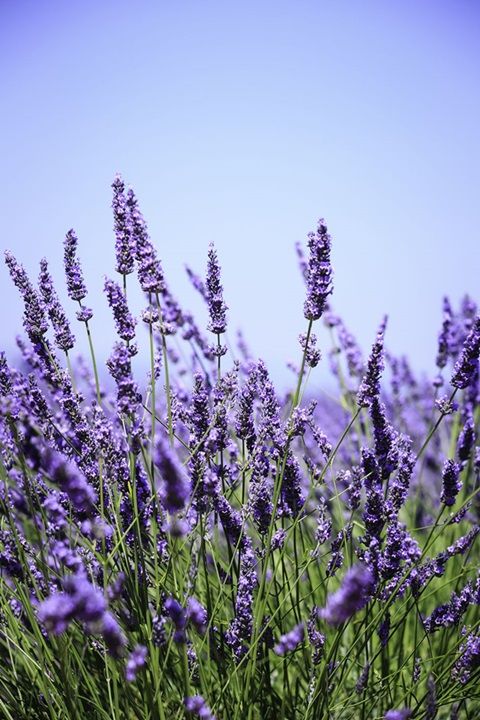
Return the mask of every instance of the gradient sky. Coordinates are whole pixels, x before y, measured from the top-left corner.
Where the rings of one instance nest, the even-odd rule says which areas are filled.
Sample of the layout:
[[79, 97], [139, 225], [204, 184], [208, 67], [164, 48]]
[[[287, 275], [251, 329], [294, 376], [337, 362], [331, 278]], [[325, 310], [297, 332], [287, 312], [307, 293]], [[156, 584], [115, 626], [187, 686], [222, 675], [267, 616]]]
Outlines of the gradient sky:
[[[293, 247], [324, 215], [332, 235], [335, 272], [334, 306], [368, 351], [383, 313], [390, 315], [387, 343], [394, 352], [409, 354], [417, 368], [432, 369], [444, 293], [456, 301], [467, 291], [479, 300], [480, 58], [480, 6], [474, 1], [383, 0], [256, 2], [77, 0], [0, 0], [0, 67], [1, 249], [10, 248], [32, 273], [46, 254], [66, 299], [61, 266], [63, 236], [72, 225], [76, 229], [95, 316], [92, 328], [99, 351], [106, 356], [113, 338], [112, 323], [101, 292], [104, 273], [114, 274], [110, 184], [117, 170], [134, 187], [174, 292], [193, 310], [199, 302], [184, 276], [183, 263], [204, 272], [208, 241], [214, 241], [220, 257], [232, 329], [241, 325], [256, 355], [264, 356], [277, 378], [285, 378], [284, 361], [298, 357], [296, 337], [305, 327], [302, 311], [304, 294]], [[1, 345], [11, 351], [21, 324], [21, 307], [3, 264], [0, 268]]]

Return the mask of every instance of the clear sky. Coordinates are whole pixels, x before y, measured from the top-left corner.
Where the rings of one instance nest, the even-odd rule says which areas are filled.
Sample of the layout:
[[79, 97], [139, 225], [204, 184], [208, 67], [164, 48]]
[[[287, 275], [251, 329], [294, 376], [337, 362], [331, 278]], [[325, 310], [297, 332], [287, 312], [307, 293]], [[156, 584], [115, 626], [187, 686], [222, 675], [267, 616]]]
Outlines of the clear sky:
[[[32, 273], [43, 255], [48, 257], [66, 300], [61, 264], [63, 235], [72, 226], [76, 229], [94, 309], [93, 333], [100, 350], [106, 355], [113, 337], [109, 314], [101, 294], [104, 273], [113, 275], [113, 240], [110, 184], [117, 170], [134, 187], [173, 290], [193, 310], [199, 302], [184, 277], [183, 262], [204, 272], [208, 242], [214, 240], [221, 260], [231, 327], [241, 326], [256, 354], [264, 357], [278, 378], [285, 376], [284, 361], [298, 356], [296, 337], [305, 327], [302, 311], [304, 295], [293, 247], [324, 215], [332, 235], [335, 272], [334, 305], [367, 350], [383, 313], [391, 315], [387, 341], [393, 351], [410, 355], [418, 368], [432, 368], [444, 292], [457, 301], [466, 290], [479, 300], [480, 60], [480, 5], [474, 0], [310, 0], [272, 1], [149, 0], [0, 0], [0, 85], [1, 249], [10, 248]], [[0, 268], [1, 345], [10, 350], [21, 323], [21, 307], [3, 264]]]

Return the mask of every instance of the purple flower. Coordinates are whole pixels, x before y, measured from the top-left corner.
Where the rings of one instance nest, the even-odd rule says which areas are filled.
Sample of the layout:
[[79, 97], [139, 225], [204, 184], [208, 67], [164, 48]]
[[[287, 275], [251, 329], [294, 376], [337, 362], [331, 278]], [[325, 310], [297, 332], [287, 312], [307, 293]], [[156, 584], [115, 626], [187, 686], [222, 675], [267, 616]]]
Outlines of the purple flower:
[[441, 495], [441, 502], [448, 506], [452, 506], [455, 502], [457, 495], [461, 488], [461, 482], [459, 479], [460, 467], [453, 459], [447, 459], [444, 464], [442, 476], [443, 489]]
[[447, 364], [449, 357], [453, 356], [451, 339], [452, 335], [453, 315], [452, 309], [448, 297], [443, 297], [443, 322], [441, 331], [438, 338], [438, 349], [436, 361], [437, 367], [441, 369]]
[[359, 407], [366, 407], [370, 405], [374, 397], [378, 397], [380, 393], [380, 380], [384, 366], [384, 337], [387, 320], [386, 316], [380, 325], [377, 336], [367, 363], [367, 368], [357, 394], [357, 403]]
[[48, 326], [45, 314], [45, 307], [42, 299], [31, 283], [25, 270], [16, 260], [14, 256], [6, 250], [5, 255], [5, 261], [12, 279], [14, 283], [20, 292], [24, 303], [24, 327], [32, 343], [37, 343], [48, 330]]
[[195, 597], [190, 597], [187, 603], [187, 618], [191, 623], [199, 634], [204, 635], [207, 627], [207, 611]]
[[72, 299], [76, 301], [81, 301], [86, 297], [87, 293], [80, 262], [77, 256], [77, 250], [78, 240], [73, 229], [67, 232], [64, 244], [64, 261], [68, 295]]
[[307, 335], [303, 333], [299, 335], [299, 341], [301, 348], [305, 354], [305, 361], [307, 366], [313, 368], [317, 366], [321, 358], [321, 354], [320, 350], [316, 348], [317, 338], [315, 334], [311, 333], [308, 340], [308, 346], [307, 343]]
[[183, 468], [176, 455], [165, 439], [163, 437], [159, 437], [156, 445], [154, 459], [155, 465], [159, 471], [162, 482], [161, 496], [163, 505], [167, 511], [172, 514], [182, 511], [184, 509], [190, 493], [189, 484], [184, 472]]
[[226, 313], [227, 307], [223, 299], [223, 289], [220, 279], [220, 267], [218, 261], [217, 254], [213, 244], [209, 244], [206, 284], [206, 294], [210, 318], [210, 322], [208, 328], [212, 333], [219, 334], [224, 333], [226, 329]]
[[122, 275], [126, 275], [132, 273], [134, 268], [135, 244], [132, 234], [128, 210], [126, 203], [125, 190], [125, 185], [120, 175], [116, 175], [112, 184], [113, 194], [112, 206], [114, 219], [116, 262], [116, 271]]
[[76, 620], [81, 622], [85, 625], [87, 632], [102, 635], [111, 654], [116, 656], [120, 654], [125, 644], [125, 638], [117, 622], [107, 610], [105, 598], [101, 592], [91, 584], [83, 573], [67, 576], [64, 581], [64, 592], [56, 593], [47, 598], [39, 605], [38, 618], [48, 632], [58, 635], [64, 632], [72, 621]]
[[480, 665], [480, 637], [473, 634], [469, 634], [464, 642], [459, 649], [459, 656], [452, 670], [452, 677], [464, 685], [469, 681], [473, 673]]
[[387, 711], [384, 717], [384, 720], [407, 720], [411, 717], [412, 711], [407, 708], [396, 710], [394, 709]]
[[256, 565], [255, 556], [251, 547], [247, 546], [242, 556], [240, 576], [238, 582], [237, 593], [235, 605], [235, 617], [231, 623], [225, 635], [226, 642], [232, 650], [236, 660], [239, 662], [247, 650], [246, 643], [250, 640], [253, 627], [253, 617], [252, 610], [254, 589], [257, 583]]
[[137, 645], [131, 653], [127, 661], [125, 672], [126, 681], [131, 682], [135, 681], [137, 674], [141, 668], [145, 666], [147, 655], [147, 648], [142, 645]]
[[466, 419], [462, 430], [458, 438], [457, 447], [457, 452], [458, 458], [461, 463], [466, 463], [468, 460], [476, 439], [475, 425], [473, 417], [471, 412], [469, 412]]
[[115, 322], [118, 335], [127, 342], [133, 340], [135, 336], [135, 326], [136, 322], [132, 315], [130, 314], [125, 296], [119, 285], [110, 279], [105, 278], [104, 290], [107, 296], [108, 303], [113, 312]]
[[362, 464], [366, 494], [365, 510], [363, 516], [365, 527], [370, 538], [378, 538], [380, 535], [385, 522], [385, 506], [378, 465], [373, 450], [362, 448]]
[[317, 622], [319, 615], [319, 608], [315, 606], [311, 612], [307, 624], [307, 630], [308, 638], [312, 647], [312, 661], [314, 665], [317, 665], [321, 660], [323, 656], [325, 643], [325, 636], [317, 630]]
[[292, 652], [297, 648], [299, 644], [303, 642], [305, 629], [303, 623], [299, 623], [289, 632], [281, 636], [278, 642], [274, 647], [274, 651], [277, 655], [282, 656], [286, 655], [288, 652]]
[[216, 720], [203, 697], [199, 695], [186, 697], [184, 702], [186, 711], [204, 720]]
[[117, 342], [114, 346], [113, 351], [107, 362], [107, 366], [117, 385], [117, 401], [119, 411], [130, 415], [134, 413], [138, 406], [141, 400], [141, 396], [138, 391], [138, 387], [133, 379], [131, 365], [131, 353], [127, 345], [122, 342]]
[[150, 240], [146, 224], [142, 215], [138, 208], [138, 203], [133, 190], [129, 189], [127, 193], [126, 205], [128, 210], [128, 222], [130, 223], [132, 236], [131, 242], [135, 249], [138, 268], [138, 275], [141, 288], [145, 293], [159, 293], [163, 291], [165, 287], [163, 271], [155, 250]]
[[327, 231], [327, 227], [322, 217], [318, 222], [317, 231], [308, 233], [309, 260], [306, 274], [307, 296], [304, 305], [304, 317], [309, 320], [318, 320], [325, 310], [328, 298], [333, 289], [332, 285], [333, 271], [330, 260], [331, 244], [331, 238]]
[[173, 638], [176, 643], [184, 643], [186, 639], [185, 632], [187, 621], [187, 615], [185, 610], [176, 599], [172, 597], [168, 597], [165, 601], [164, 608], [167, 614], [174, 626], [175, 630]]
[[336, 626], [341, 624], [347, 620], [366, 605], [372, 594], [374, 589], [374, 579], [370, 570], [363, 565], [359, 564], [352, 567], [347, 571], [340, 589], [328, 597], [326, 607], [320, 611], [320, 616], [330, 624]]
[[39, 278], [39, 288], [49, 316], [54, 331], [55, 341], [58, 347], [66, 352], [73, 348], [75, 342], [75, 338], [70, 329], [69, 322], [57, 296], [50, 273], [48, 271], [48, 265], [47, 260], [43, 258], [40, 264], [41, 270]]
[[480, 352], [480, 316], [477, 316], [466, 339], [460, 356], [455, 365], [453, 374], [451, 380], [451, 385], [460, 389], [466, 388], [471, 382], [477, 372], [478, 360]]
[[367, 662], [364, 667], [357, 681], [355, 688], [357, 694], [362, 694], [365, 690], [368, 683], [369, 676], [371, 664]]

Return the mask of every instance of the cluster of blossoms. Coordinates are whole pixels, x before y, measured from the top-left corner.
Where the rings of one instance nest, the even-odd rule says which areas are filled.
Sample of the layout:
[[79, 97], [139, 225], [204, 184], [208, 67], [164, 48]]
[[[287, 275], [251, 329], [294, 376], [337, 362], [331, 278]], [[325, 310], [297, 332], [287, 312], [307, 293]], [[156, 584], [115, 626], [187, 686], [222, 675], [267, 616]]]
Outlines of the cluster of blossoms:
[[[308, 239], [308, 258], [297, 248], [306, 288], [304, 332], [299, 335], [301, 361], [293, 392], [278, 393], [264, 362], [250, 354], [241, 336], [235, 349], [226, 348], [227, 312], [217, 251], [209, 246], [205, 279], [186, 269], [210, 316], [205, 332], [171, 292], [136, 198], [117, 175], [112, 186], [117, 280], [105, 277], [104, 292], [118, 337], [109, 358], [100, 365], [91, 344], [91, 363], [71, 356], [77, 341], [44, 258], [37, 286], [12, 254], [6, 252], [6, 266], [23, 299], [26, 339], [19, 338], [20, 363], [11, 363], [0, 353], [0, 646], [8, 674], [18, 682], [18, 695], [5, 694], [8, 717], [25, 717], [23, 708], [35, 705], [38, 718], [73, 715], [67, 697], [75, 695], [79, 717], [95, 717], [92, 696], [104, 707], [122, 706], [123, 717], [150, 717], [249, 718], [271, 717], [340, 718], [345, 706], [353, 717], [381, 717], [390, 720], [432, 716], [450, 702], [452, 714], [468, 702], [473, 713], [480, 711], [472, 690], [480, 674], [480, 653], [477, 629], [480, 586], [478, 563], [480, 450], [478, 446], [480, 322], [473, 300], [465, 297], [458, 311], [445, 299], [433, 379], [417, 379], [406, 360], [388, 353], [385, 317], [366, 361], [354, 337], [329, 306], [333, 287], [330, 234], [323, 218]], [[90, 342], [95, 333], [74, 230], [68, 230], [64, 246], [66, 289]], [[340, 403], [309, 395], [306, 370], [321, 362], [321, 317], [334, 343], [328, 357], [340, 388]], [[74, 682], [59, 690], [68, 677], [55, 657], [67, 647]], [[144, 306], [134, 313], [129, 286], [137, 278]], [[29, 669], [25, 656], [40, 667], [46, 662], [45, 682]], [[405, 637], [417, 638], [410, 657], [401, 646]], [[150, 363], [139, 371], [143, 338]], [[444, 664], [445, 647], [452, 647], [450, 667]]]

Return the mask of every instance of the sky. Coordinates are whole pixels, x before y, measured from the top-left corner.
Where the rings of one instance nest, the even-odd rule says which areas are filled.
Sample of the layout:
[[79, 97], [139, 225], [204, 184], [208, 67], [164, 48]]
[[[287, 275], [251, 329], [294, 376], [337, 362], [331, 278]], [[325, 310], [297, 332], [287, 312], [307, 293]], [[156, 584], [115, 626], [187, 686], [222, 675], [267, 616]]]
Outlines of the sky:
[[[466, 291], [479, 301], [480, 63], [480, 6], [473, 0], [398, 0], [184, 1], [0, 0], [0, 184], [1, 250], [10, 249], [34, 277], [41, 257], [48, 257], [62, 298], [70, 309], [62, 272], [62, 241], [68, 228], [76, 228], [94, 317], [91, 328], [99, 355], [107, 357], [115, 336], [103, 290], [104, 275], [115, 276], [110, 184], [118, 171], [135, 190], [173, 292], [206, 324], [206, 314], [185, 275], [184, 263], [204, 274], [209, 241], [213, 241], [219, 254], [232, 338], [241, 326], [254, 355], [263, 357], [281, 383], [288, 376], [285, 361], [299, 359], [297, 336], [307, 328], [303, 313], [304, 290], [293, 247], [324, 217], [332, 237], [335, 274], [334, 307], [367, 352], [383, 314], [390, 315], [386, 343], [393, 353], [407, 354], [416, 368], [432, 373], [444, 293], [456, 303]], [[21, 330], [21, 305], [3, 262], [0, 267], [1, 346], [13, 355], [15, 335]], [[326, 354], [329, 336], [319, 327], [320, 342]]]

